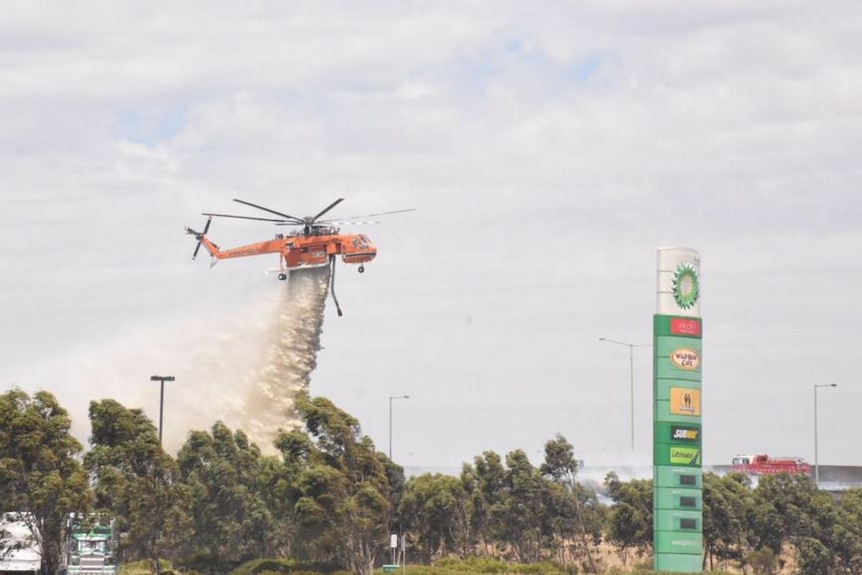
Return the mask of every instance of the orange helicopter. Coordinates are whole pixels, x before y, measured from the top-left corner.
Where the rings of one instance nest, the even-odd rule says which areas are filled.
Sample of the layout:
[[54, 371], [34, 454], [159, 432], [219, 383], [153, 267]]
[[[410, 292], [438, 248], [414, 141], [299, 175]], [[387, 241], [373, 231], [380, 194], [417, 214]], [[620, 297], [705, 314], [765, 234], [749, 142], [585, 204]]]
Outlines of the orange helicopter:
[[[364, 264], [376, 258], [377, 248], [365, 234], [340, 234], [339, 224], [363, 224], [378, 223], [371, 221], [355, 221], [359, 219], [413, 211], [413, 208], [351, 217], [345, 221], [325, 220], [319, 219], [345, 199], [339, 198], [314, 216], [299, 218], [239, 199], [232, 200], [280, 217], [270, 218], [203, 212], [208, 218], [201, 233], [186, 226], [186, 233], [194, 236], [198, 241], [192, 256], [194, 261], [202, 244], [212, 257], [211, 267], [220, 260], [274, 253], [278, 253], [280, 257], [277, 279], [286, 280], [291, 272], [330, 266], [331, 293], [340, 317], [342, 313], [335, 295], [334, 287], [336, 256], [341, 255], [343, 263], [358, 264], [358, 273], [364, 273]], [[278, 233], [273, 239], [233, 248], [222, 250], [206, 236], [213, 217], [221, 217], [269, 222], [283, 226], [303, 226], [300, 230], [286, 234]]]

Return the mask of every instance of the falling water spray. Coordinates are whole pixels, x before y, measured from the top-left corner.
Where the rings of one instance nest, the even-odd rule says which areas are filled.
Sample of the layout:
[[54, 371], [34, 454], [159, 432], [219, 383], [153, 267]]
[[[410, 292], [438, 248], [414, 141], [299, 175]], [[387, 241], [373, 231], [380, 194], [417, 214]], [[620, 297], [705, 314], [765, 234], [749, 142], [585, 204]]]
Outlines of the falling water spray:
[[330, 267], [323, 267], [305, 270], [293, 271], [282, 294], [278, 307], [272, 317], [260, 369], [256, 374], [257, 383], [249, 388], [241, 427], [263, 452], [274, 451], [273, 442], [280, 430], [288, 430], [296, 427], [300, 424], [295, 408], [295, 399], [297, 394], [308, 389], [311, 374], [316, 365], [330, 275]]

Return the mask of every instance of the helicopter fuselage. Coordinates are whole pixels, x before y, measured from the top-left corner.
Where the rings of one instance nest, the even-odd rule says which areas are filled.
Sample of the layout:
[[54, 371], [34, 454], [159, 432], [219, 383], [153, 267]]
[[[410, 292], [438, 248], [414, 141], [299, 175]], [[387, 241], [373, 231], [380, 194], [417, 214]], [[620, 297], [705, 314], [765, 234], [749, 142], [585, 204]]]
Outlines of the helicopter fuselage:
[[219, 260], [275, 253], [280, 254], [280, 268], [285, 271], [318, 267], [329, 265], [330, 257], [340, 255], [343, 262], [350, 264], [362, 264], [375, 259], [377, 247], [363, 234], [317, 233], [297, 233], [286, 235], [278, 234], [274, 239], [229, 249], [221, 250], [206, 237], [202, 235], [201, 240], [214, 259]]

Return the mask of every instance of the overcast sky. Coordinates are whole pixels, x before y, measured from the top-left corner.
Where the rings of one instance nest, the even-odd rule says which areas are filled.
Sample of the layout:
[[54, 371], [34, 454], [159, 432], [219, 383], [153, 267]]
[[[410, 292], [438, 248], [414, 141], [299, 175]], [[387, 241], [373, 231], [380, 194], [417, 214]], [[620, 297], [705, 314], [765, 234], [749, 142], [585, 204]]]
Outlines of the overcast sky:
[[[587, 464], [651, 463], [652, 363], [650, 348], [634, 348], [634, 395], [630, 394], [629, 348], [599, 341], [600, 336], [640, 345], [652, 341], [657, 248], [683, 245], [700, 250], [702, 263], [704, 460], [725, 465], [737, 452], [814, 457], [814, 384], [839, 384], [817, 392], [820, 464], [861, 465], [862, 353], [862, 7], [856, 1], [734, 1], [682, 4], [668, 1], [518, 2], [329, 1], [5, 2], [0, 23], [0, 294], [0, 386], [51, 390], [72, 413], [77, 435], [87, 442], [87, 402], [111, 396], [158, 419], [159, 391], [150, 374], [175, 374], [165, 396], [165, 446], [176, 451], [190, 429], [207, 429], [239, 408], [240, 372], [257, 357], [285, 285], [262, 273], [278, 264], [276, 256], [226, 261], [209, 270], [206, 257], [189, 260], [194, 243], [182, 226], [202, 227], [204, 211], [262, 215], [230, 201], [239, 198], [298, 216], [313, 215], [338, 197], [347, 198], [331, 215], [341, 217], [414, 207], [366, 229], [380, 252], [361, 277], [352, 266], [339, 266], [336, 286], [344, 317], [328, 302], [312, 389], [356, 417], [381, 451], [388, 451], [390, 396], [411, 395], [392, 402], [393, 458], [403, 465], [454, 468], [484, 451], [524, 450], [539, 464], [544, 443], [561, 432]], [[266, 239], [279, 230], [259, 221], [217, 220], [209, 234], [223, 248]], [[635, 451], [630, 451], [630, 401], [635, 405]]]

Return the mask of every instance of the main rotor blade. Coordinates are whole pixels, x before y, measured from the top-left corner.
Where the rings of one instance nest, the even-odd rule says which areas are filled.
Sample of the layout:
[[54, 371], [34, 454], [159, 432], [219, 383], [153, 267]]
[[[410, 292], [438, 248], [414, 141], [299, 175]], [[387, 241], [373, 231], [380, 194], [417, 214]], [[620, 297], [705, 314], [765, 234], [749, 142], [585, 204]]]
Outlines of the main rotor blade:
[[321, 221], [315, 223], [317, 224], [330, 225], [338, 226], [347, 225], [366, 225], [379, 224], [379, 221], [371, 220], [325, 220]]
[[[349, 218], [345, 218], [345, 220], [358, 220], [366, 218], [376, 217], [386, 215], [415, 211], [415, 208], [410, 208], [408, 209], [403, 209], [378, 213], [369, 214], [357, 216], [353, 216]], [[331, 223], [330, 221], [326, 220], [319, 223]]]
[[240, 219], [254, 220], [259, 221], [265, 221], [279, 223], [289, 223], [293, 224], [302, 222], [285, 221], [287, 220], [281, 219], [265, 218], [246, 216], [237, 215], [214, 213], [202, 213], [202, 215], [213, 217], [222, 217]]
[[303, 219], [276, 211], [256, 204], [239, 199], [233, 199], [233, 201], [256, 208], [273, 214], [281, 216], [287, 220], [292, 220], [300, 224], [304, 222]]
[[316, 215], [309, 219], [304, 222], [310, 224], [314, 223], [323, 215], [329, 211], [344, 200], [344, 198], [339, 198], [332, 203]]

